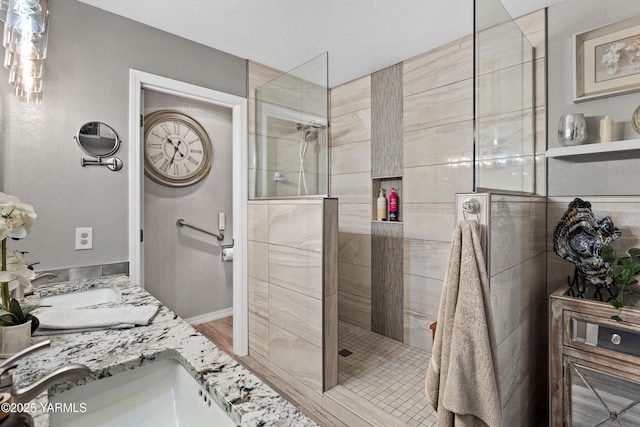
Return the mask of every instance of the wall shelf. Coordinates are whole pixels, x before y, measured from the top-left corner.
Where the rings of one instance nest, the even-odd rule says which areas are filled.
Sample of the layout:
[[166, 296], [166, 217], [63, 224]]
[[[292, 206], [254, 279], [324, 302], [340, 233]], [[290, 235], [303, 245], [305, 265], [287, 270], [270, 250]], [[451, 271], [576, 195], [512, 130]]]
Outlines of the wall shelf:
[[[403, 200], [402, 193], [402, 176], [391, 176], [387, 177], [372, 177], [372, 222], [385, 223], [402, 223], [403, 211], [402, 204]], [[380, 188], [384, 188], [387, 201], [387, 219], [389, 215], [389, 198], [392, 188], [395, 188], [396, 194], [398, 195], [399, 205], [399, 221], [381, 221], [377, 220], [377, 200]]]
[[545, 157], [550, 158], [556, 158], [603, 153], [607, 153], [625, 151], [640, 150], [640, 139], [633, 140], [624, 140], [605, 143], [597, 143], [573, 146], [554, 148], [549, 149], [545, 153]]

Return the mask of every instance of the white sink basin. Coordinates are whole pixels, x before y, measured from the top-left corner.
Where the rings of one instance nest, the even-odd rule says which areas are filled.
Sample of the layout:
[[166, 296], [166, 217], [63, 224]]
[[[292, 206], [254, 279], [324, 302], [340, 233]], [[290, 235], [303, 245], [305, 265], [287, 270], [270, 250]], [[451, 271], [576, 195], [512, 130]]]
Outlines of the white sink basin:
[[[138, 427], [209, 426], [223, 427], [237, 426], [182, 365], [174, 359], [166, 359], [59, 393], [50, 398], [50, 403], [61, 403], [67, 407], [73, 407], [69, 404], [75, 403], [76, 411], [50, 412], [50, 427], [89, 427], [98, 426], [111, 427], [134, 426]], [[83, 403], [86, 410], [82, 414]]]
[[120, 301], [120, 296], [112, 288], [107, 287], [103, 288], [98, 288], [82, 291], [72, 292], [44, 297], [40, 299], [40, 305], [49, 305], [56, 308], [79, 308], [102, 304], [112, 302]]

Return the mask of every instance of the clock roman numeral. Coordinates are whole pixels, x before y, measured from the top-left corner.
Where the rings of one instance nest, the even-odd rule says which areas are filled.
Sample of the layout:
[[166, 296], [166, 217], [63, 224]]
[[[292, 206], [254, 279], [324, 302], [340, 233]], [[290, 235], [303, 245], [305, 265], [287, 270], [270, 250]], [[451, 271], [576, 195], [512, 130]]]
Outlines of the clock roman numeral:
[[163, 138], [165, 137], [160, 135], [154, 131], [151, 131], [151, 135], [152, 135], [156, 137], [161, 140], [165, 139]]
[[150, 157], [150, 158], [154, 164], [155, 163], [160, 159], [164, 157], [164, 155], [161, 151], [160, 153], [157, 153], [151, 156]]
[[179, 165], [178, 163], [174, 163], [174, 175], [178, 176], [179, 174]]
[[199, 163], [198, 161], [191, 156], [189, 156], [188, 159], [190, 162], [197, 166]]
[[179, 135], [180, 135], [180, 123], [178, 122], [173, 122], [174, 132], [174, 134]]
[[186, 140], [187, 135], [190, 133], [191, 129], [189, 128], [187, 128], [187, 131], [183, 138], [184, 139]]
[[163, 163], [159, 168], [161, 170], [166, 173], [169, 166], [169, 160], [165, 159]]
[[166, 135], [170, 135], [171, 133], [169, 129], [167, 124], [165, 123], [164, 123], [159, 126], [165, 131]]
[[188, 142], [189, 146], [190, 145], [196, 142], [199, 142], [200, 140], [201, 139], [197, 138], [193, 140]]
[[185, 169], [187, 174], [190, 174], [191, 172], [186, 163], [184, 165], [183, 163], [184, 169]]
[[204, 151], [200, 150], [191, 150], [191, 153], [203, 154], [201, 153]]
[[157, 148], [159, 149], [163, 146], [159, 143], [151, 143], [147, 144], [147, 147], [150, 148]]

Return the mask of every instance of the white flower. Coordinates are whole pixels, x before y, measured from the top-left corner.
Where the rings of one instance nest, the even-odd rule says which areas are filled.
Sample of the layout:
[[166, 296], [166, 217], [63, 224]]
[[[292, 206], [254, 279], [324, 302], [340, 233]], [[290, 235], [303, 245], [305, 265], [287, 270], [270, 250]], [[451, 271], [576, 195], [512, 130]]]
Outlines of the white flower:
[[0, 192], [0, 240], [4, 239], [8, 237], [15, 238], [23, 238], [30, 232], [32, 222], [37, 216], [32, 206], [21, 202], [17, 197], [8, 195], [4, 193]]
[[617, 63], [620, 58], [620, 54], [617, 52], [625, 47], [625, 43], [618, 42], [613, 44], [607, 48], [605, 52], [602, 56], [602, 63], [610, 64]]
[[35, 273], [28, 268], [27, 262], [23, 255], [19, 252], [14, 250], [8, 249], [7, 252], [7, 271], [0, 271], [0, 282], [9, 282], [9, 287], [11, 291], [21, 285], [25, 287], [30, 285], [30, 281], [35, 278]]

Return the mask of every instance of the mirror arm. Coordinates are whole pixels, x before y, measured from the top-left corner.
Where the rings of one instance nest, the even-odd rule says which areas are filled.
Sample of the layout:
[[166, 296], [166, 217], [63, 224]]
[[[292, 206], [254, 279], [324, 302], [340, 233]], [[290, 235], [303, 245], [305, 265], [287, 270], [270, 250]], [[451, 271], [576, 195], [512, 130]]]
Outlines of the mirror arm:
[[116, 157], [105, 158], [101, 157], [97, 157], [97, 160], [81, 158], [81, 166], [85, 167], [86, 166], [105, 166], [112, 171], [116, 171], [120, 170], [123, 166], [122, 160]]

